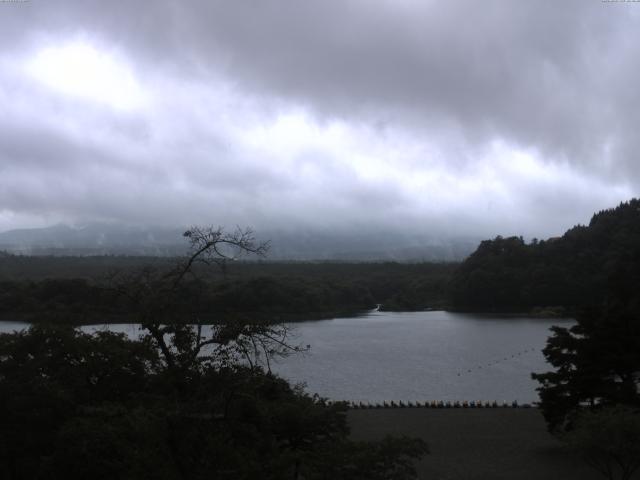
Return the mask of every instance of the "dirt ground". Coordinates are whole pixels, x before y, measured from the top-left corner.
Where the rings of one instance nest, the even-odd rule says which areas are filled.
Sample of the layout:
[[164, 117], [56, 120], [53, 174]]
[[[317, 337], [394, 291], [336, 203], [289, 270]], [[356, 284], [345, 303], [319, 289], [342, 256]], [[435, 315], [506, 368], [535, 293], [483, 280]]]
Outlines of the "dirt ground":
[[580, 459], [563, 450], [559, 442], [547, 432], [542, 415], [537, 409], [509, 408], [487, 409], [406, 409], [393, 409], [351, 410], [348, 415], [353, 438], [360, 440], [377, 439], [387, 434], [404, 435], [423, 438], [429, 445], [430, 451], [417, 465], [420, 480], [594, 480], [604, 478]]

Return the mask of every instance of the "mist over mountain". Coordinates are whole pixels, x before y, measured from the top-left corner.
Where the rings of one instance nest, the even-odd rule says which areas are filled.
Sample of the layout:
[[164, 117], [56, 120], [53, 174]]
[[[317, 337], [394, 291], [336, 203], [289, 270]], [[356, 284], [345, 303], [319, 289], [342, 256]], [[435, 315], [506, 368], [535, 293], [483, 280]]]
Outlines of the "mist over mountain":
[[[481, 238], [467, 237], [457, 237], [449, 238], [435, 235], [391, 233], [387, 231], [333, 232], [329, 230], [286, 230], [275, 229], [256, 232], [256, 240], [260, 242], [269, 241], [270, 247], [267, 260], [313, 261], [458, 261], [464, 258], [476, 248]], [[182, 237], [185, 228], [149, 227], [102, 223], [90, 223], [82, 226], [72, 226], [61, 224], [43, 228], [15, 229], [0, 233], [0, 249], [10, 253], [29, 255], [141, 255], [168, 256], [183, 254], [187, 246]]]
[[327, 260], [350, 261], [460, 261], [472, 252], [477, 246], [481, 239], [473, 237], [447, 237], [423, 234], [406, 234], [395, 232], [382, 231], [337, 233], [328, 231], [289, 231], [275, 230], [266, 232], [260, 237], [269, 238], [271, 247], [269, 254], [269, 259], [280, 260]]
[[184, 251], [184, 243], [181, 238], [182, 229], [173, 229], [151, 228], [95, 223], [79, 226], [72, 226], [61, 224], [43, 228], [15, 229], [0, 233], [0, 248], [10, 253], [33, 255], [100, 255], [111, 254], [134, 255], [167, 255], [176, 254]]

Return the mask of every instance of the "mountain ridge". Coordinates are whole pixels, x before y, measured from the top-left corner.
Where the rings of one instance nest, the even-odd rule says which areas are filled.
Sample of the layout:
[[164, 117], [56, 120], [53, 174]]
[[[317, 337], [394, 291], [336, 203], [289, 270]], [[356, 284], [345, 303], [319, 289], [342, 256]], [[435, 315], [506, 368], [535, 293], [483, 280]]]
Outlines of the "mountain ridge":
[[[480, 239], [471, 237], [444, 237], [427, 235], [405, 235], [392, 232], [375, 232], [340, 233], [316, 230], [267, 230], [256, 233], [256, 242], [270, 241], [269, 260], [317, 261], [460, 261], [473, 251]], [[118, 225], [95, 222], [78, 226], [59, 224], [42, 228], [24, 228], [0, 232], [0, 249], [12, 254], [69, 256], [112, 255], [171, 256], [183, 254], [187, 247], [181, 235], [186, 228], [150, 227]]]

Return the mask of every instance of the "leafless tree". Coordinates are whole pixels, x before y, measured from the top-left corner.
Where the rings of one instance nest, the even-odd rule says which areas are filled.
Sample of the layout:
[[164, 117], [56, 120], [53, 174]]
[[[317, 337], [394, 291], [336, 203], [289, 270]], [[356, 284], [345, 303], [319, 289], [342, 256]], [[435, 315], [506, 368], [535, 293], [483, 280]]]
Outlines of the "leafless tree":
[[270, 370], [272, 357], [285, 356], [307, 349], [293, 343], [290, 328], [286, 325], [254, 320], [241, 317], [219, 319], [205, 326], [199, 316], [202, 312], [194, 304], [182, 309], [187, 284], [192, 280], [199, 280], [196, 266], [227, 268], [227, 262], [249, 255], [264, 257], [269, 249], [268, 242], [256, 243], [253, 230], [237, 228], [232, 232], [226, 232], [224, 228], [193, 226], [182, 235], [189, 241], [189, 252], [170, 269], [147, 267], [130, 272], [113, 272], [108, 279], [108, 288], [123, 296], [134, 309], [143, 330], [161, 352], [167, 367], [173, 369], [190, 368], [199, 363], [233, 364], [243, 359], [252, 369], [262, 365]]

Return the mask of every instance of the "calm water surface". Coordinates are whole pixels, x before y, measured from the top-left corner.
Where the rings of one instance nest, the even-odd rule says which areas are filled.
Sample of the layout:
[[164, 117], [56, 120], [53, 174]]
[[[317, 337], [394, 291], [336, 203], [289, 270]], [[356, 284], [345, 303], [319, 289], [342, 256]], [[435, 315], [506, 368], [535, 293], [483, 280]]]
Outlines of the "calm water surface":
[[290, 380], [306, 382], [310, 390], [331, 398], [359, 401], [410, 400], [488, 400], [530, 402], [537, 401], [536, 384], [530, 377], [530, 373], [550, 370], [541, 352], [552, 325], [572, 325], [573, 320], [485, 316], [438, 312], [374, 313], [359, 318], [340, 318], [296, 325], [299, 342], [312, 345], [311, 352], [301, 358], [287, 359], [277, 365], [276, 370]]
[[[373, 402], [388, 400], [420, 401], [431, 400], [488, 400], [530, 402], [537, 401], [536, 383], [530, 379], [530, 373], [550, 370], [541, 352], [552, 325], [572, 325], [573, 320], [485, 316], [436, 311], [403, 313], [375, 312], [359, 317], [342, 318], [294, 324], [297, 343], [311, 345], [311, 352], [280, 360], [272, 367], [276, 372], [294, 382], [306, 382], [309, 391], [334, 399]], [[137, 325], [110, 325], [110, 329], [136, 335], [138, 331]], [[18, 322], [0, 322], [0, 331], [11, 331], [29, 326]], [[103, 327], [92, 326], [89, 330]]]

